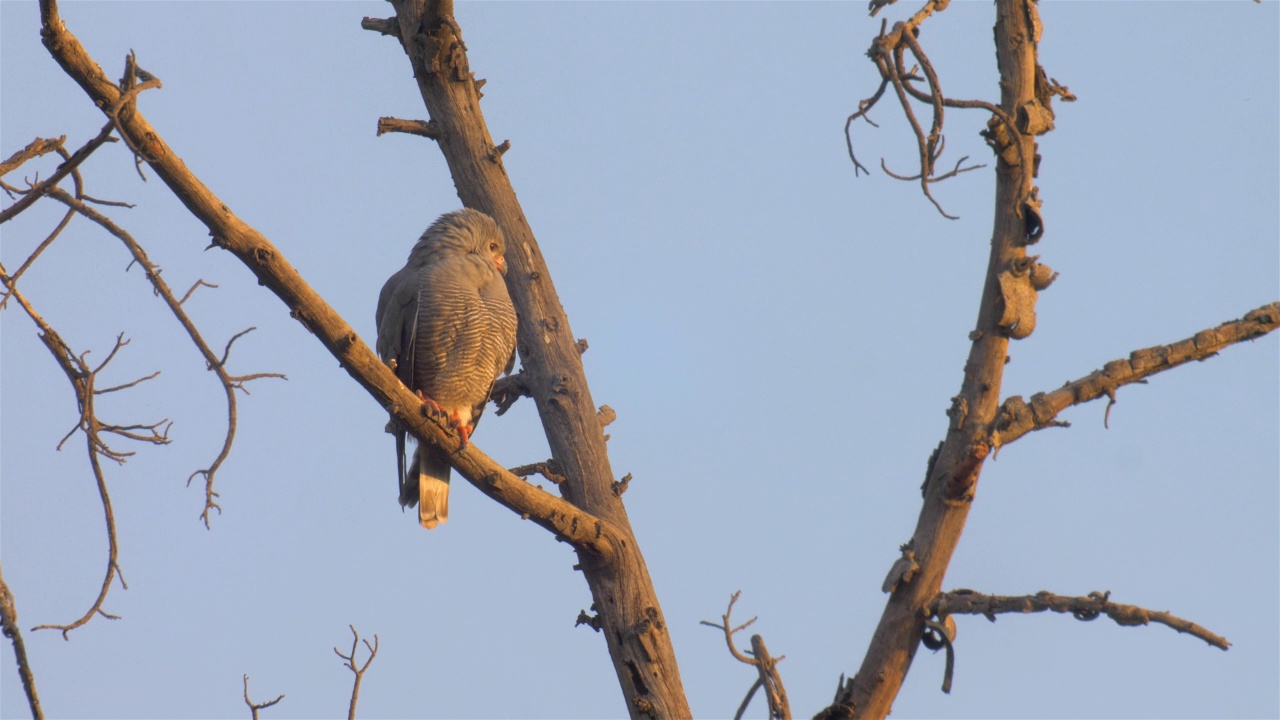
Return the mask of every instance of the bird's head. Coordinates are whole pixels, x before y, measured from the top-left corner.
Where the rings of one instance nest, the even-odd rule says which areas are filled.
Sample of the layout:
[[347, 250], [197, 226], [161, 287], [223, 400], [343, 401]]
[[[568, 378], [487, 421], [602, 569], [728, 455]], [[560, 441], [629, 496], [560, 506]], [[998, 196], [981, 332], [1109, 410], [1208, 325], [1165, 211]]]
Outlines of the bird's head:
[[506, 271], [504, 235], [497, 224], [490, 216], [476, 210], [466, 208], [444, 214], [425, 231], [409, 255], [412, 263], [427, 264], [451, 255], [470, 254], [479, 256], [504, 276]]

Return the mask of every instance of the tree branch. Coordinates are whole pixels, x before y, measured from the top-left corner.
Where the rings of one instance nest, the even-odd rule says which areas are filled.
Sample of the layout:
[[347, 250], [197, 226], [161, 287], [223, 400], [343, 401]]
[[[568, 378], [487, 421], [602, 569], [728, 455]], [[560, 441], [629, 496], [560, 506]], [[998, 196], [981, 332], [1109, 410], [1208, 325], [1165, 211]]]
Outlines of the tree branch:
[[[234, 214], [212, 191], [196, 178], [139, 111], [130, 105], [118, 114], [119, 129], [139, 149], [139, 153], [188, 210], [210, 230], [214, 245], [232, 252], [261, 282], [290, 308], [291, 315], [318, 338], [347, 372], [418, 439], [451, 449], [457, 446], [457, 436], [437, 421], [422, 414], [422, 402], [404, 386], [342, 318], [309, 285], [269, 240]], [[611, 523], [518, 479], [470, 443], [466, 448], [452, 453], [451, 461], [460, 474], [481, 491], [522, 517], [527, 517], [587, 554], [594, 563], [608, 563], [625, 539]], [[123, 91], [109, 80], [60, 18], [55, 0], [41, 0], [42, 40], [54, 59], [100, 108], [115, 107]]]
[[750, 637], [752, 649], [748, 655], [738, 650], [733, 639], [734, 635], [752, 625], [756, 621], [755, 617], [736, 627], [732, 625], [731, 616], [733, 607], [739, 598], [742, 591], [737, 591], [731, 597], [728, 607], [719, 624], [703, 620], [700, 624], [719, 629], [723, 632], [729, 652], [738, 661], [756, 668], [758, 676], [746, 694], [735, 715], [735, 720], [742, 718], [756, 691], [763, 687], [766, 691], [771, 720], [790, 720], [791, 713], [784, 686], [776, 666], [784, 657], [773, 658], [768, 652], [761, 635], [755, 634]]
[[252, 720], [259, 720], [259, 711], [277, 704], [285, 698], [285, 694], [281, 694], [273, 700], [262, 703], [254, 703], [250, 698], [248, 691], [248, 681], [249, 677], [246, 673], [243, 677], [244, 687], [244, 698], [246, 705], [250, 708]]
[[4, 636], [11, 639], [16, 662], [23, 687], [34, 720], [43, 720], [44, 715], [39, 700], [33, 673], [31, 669], [25, 646], [17, 620], [17, 613], [12, 593], [3, 578], [2, 572], [0, 572], [0, 625]]
[[[13, 285], [4, 268], [0, 265], [0, 279], [40, 331], [40, 338], [70, 382], [79, 407], [79, 421], [63, 442], [77, 430], [84, 432], [89, 462], [96, 482], [103, 508], [109, 549], [106, 572], [98, 596], [88, 611], [76, 621], [64, 625], [48, 624], [35, 626], [32, 630], [55, 629], [62, 631], [64, 639], [69, 639], [69, 632], [85, 624], [97, 613], [108, 619], [119, 619], [102, 609], [113, 580], [118, 577], [123, 588], [128, 588], [118, 565], [118, 545], [115, 520], [108, 490], [98, 456], [103, 455], [121, 463], [132, 453], [112, 450], [101, 437], [103, 430], [135, 440], [160, 444], [167, 444], [167, 427], [163, 435], [157, 428], [166, 421], [149, 425], [120, 426], [101, 422], [96, 415], [94, 398], [101, 392], [94, 389], [97, 376], [127, 341], [120, 337], [106, 359], [96, 368], [90, 368], [84, 361], [84, 355], [75, 355], [56, 331], [38, 314], [27, 300]], [[144, 428], [151, 430], [151, 435], [140, 435], [131, 431]]]
[[229, 455], [235, 437], [237, 425], [237, 401], [234, 391], [238, 389], [244, 390], [244, 383], [249, 380], [265, 377], [287, 379], [285, 375], [278, 373], [261, 373], [245, 376], [232, 376], [226, 371], [225, 366], [231, 343], [254, 328], [246, 330], [232, 337], [221, 357], [216, 356], [183, 308], [185, 298], [178, 300], [156, 266], [150, 260], [145, 251], [135, 239], [111, 220], [59, 188], [50, 188], [47, 194], [97, 224], [122, 242], [133, 258], [143, 269], [147, 279], [181, 325], [205, 360], [207, 369], [216, 374], [223, 388], [228, 414], [227, 429], [220, 452], [208, 468], [197, 470], [188, 477], [188, 485], [196, 476], [203, 476], [205, 487], [205, 501], [200, 517], [206, 528], [210, 528], [210, 514], [212, 510], [222, 511], [216, 500], [218, 495], [213, 486], [215, 474]]
[[1055, 391], [1035, 393], [1027, 403], [1019, 396], [1011, 396], [1003, 402], [993, 424], [991, 440], [995, 449], [1008, 444], [1035, 430], [1062, 425], [1054, 419], [1065, 409], [1103, 397], [1108, 397], [1107, 415], [1115, 401], [1116, 390], [1125, 385], [1143, 382], [1149, 377], [1191, 361], [1204, 361], [1230, 345], [1260, 337], [1280, 328], [1280, 301], [1252, 310], [1239, 319], [1228, 321], [1197, 333], [1193, 336], [1173, 343], [1136, 350], [1126, 359], [1113, 360], [1087, 376], [1067, 383]]
[[[830, 706], [818, 714], [822, 717], [883, 718], [889, 714], [925, 632], [926, 608], [938, 592], [963, 529], [985, 460], [992, 450], [988, 431], [997, 414], [1001, 384], [1012, 330], [1005, 321], [1007, 293], [1000, 277], [1024, 269], [1016, 284], [1031, 283], [1026, 271], [1029, 227], [1023, 208], [1033, 195], [1035, 135], [1014, 132], [1008, 141], [1016, 146], [1012, 162], [996, 163], [996, 190], [991, 247], [963, 382], [953, 401], [945, 437], [930, 466], [924, 489], [924, 501], [909, 546], [913, 553], [913, 573], [899, 574], [857, 674], [847, 682], [842, 679]], [[997, 0], [995, 34], [1001, 93], [1000, 108], [1005, 117], [1013, 117], [1019, 107], [1034, 101], [1038, 37], [1032, 37], [1028, 14], [1034, 11], [1031, 0]], [[908, 22], [895, 25], [894, 33], [913, 32], [926, 13], [946, 5], [929, 3]], [[872, 56], [883, 77], [897, 73], [893, 58], [873, 48]], [[1021, 295], [1023, 316], [1032, 312], [1036, 296], [1033, 292]], [[890, 33], [874, 41], [878, 47], [896, 48], [901, 43]], [[903, 103], [911, 94], [898, 72]]]
[[[479, 103], [481, 81], [476, 81], [450, 0], [392, 0], [399, 31], [396, 35], [408, 57], [431, 123], [439, 129], [437, 144], [445, 158], [463, 204], [491, 215], [498, 223], [507, 238], [507, 284], [519, 317], [518, 344], [526, 383], [537, 406], [554, 460], [567, 480], [557, 488], [572, 505], [617, 532], [610, 562], [579, 553], [579, 563], [592, 594], [618, 680], [632, 717], [690, 717], [689, 710], [670, 637], [654, 589], [613, 479], [603, 433], [579, 357], [580, 351], [538, 245], [503, 166], [502, 152], [510, 145], [495, 143], [487, 129]], [[366, 22], [364, 26], [385, 33], [385, 25]]]
[[1033, 595], [1017, 596], [988, 595], [964, 589], [941, 593], [930, 603], [930, 610], [938, 616], [961, 614], [981, 614], [994, 623], [997, 614], [1042, 612], [1048, 610], [1058, 613], [1069, 613], [1078, 620], [1091, 621], [1104, 614], [1121, 626], [1145, 626], [1154, 622], [1201, 639], [1210, 645], [1226, 651], [1231, 645], [1227, 640], [1192, 622], [1161, 611], [1155, 611], [1137, 606], [1109, 602], [1110, 592], [1093, 592], [1084, 597], [1063, 596], [1043, 591]]
[[355, 720], [360, 687], [364, 675], [371, 664], [378, 651], [378, 637], [375, 633], [375, 642], [371, 644], [365, 639], [364, 643], [369, 652], [369, 656], [363, 664], [359, 666], [354, 662], [361, 640], [353, 625], [349, 625], [354, 637], [352, 649], [349, 655], [344, 655], [335, 647], [333, 652], [346, 661], [345, 666], [349, 668], [355, 675], [349, 707], [348, 720]]

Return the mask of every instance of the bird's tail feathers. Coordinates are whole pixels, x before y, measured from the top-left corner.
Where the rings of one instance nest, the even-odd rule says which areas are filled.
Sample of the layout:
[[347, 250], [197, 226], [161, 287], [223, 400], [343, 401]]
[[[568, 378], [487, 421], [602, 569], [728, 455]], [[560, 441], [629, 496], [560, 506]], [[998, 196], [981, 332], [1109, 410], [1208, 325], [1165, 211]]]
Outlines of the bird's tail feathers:
[[400, 499], [402, 505], [418, 505], [420, 524], [427, 529], [431, 529], [448, 520], [448, 501], [451, 467], [444, 451], [432, 445], [421, 444], [418, 449], [414, 466], [409, 473], [414, 476], [405, 486]]

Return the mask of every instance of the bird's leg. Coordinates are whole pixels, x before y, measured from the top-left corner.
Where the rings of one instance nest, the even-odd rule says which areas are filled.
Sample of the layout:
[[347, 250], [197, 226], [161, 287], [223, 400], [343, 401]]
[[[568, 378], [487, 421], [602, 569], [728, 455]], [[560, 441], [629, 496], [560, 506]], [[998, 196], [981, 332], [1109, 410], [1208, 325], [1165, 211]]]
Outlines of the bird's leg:
[[469, 438], [473, 430], [472, 426], [463, 424], [459, 424], [456, 428], [461, 440], [461, 442], [459, 450], [465, 450], [469, 444]]

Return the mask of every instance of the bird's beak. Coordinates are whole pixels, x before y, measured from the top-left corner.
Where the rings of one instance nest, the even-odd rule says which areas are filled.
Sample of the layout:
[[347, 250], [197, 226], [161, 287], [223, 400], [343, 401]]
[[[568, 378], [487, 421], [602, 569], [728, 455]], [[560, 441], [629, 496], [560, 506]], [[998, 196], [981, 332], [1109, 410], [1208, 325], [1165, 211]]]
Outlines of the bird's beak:
[[507, 271], [507, 266], [505, 261], [505, 257], [501, 255], [494, 256], [494, 263], [496, 268], [504, 277]]

